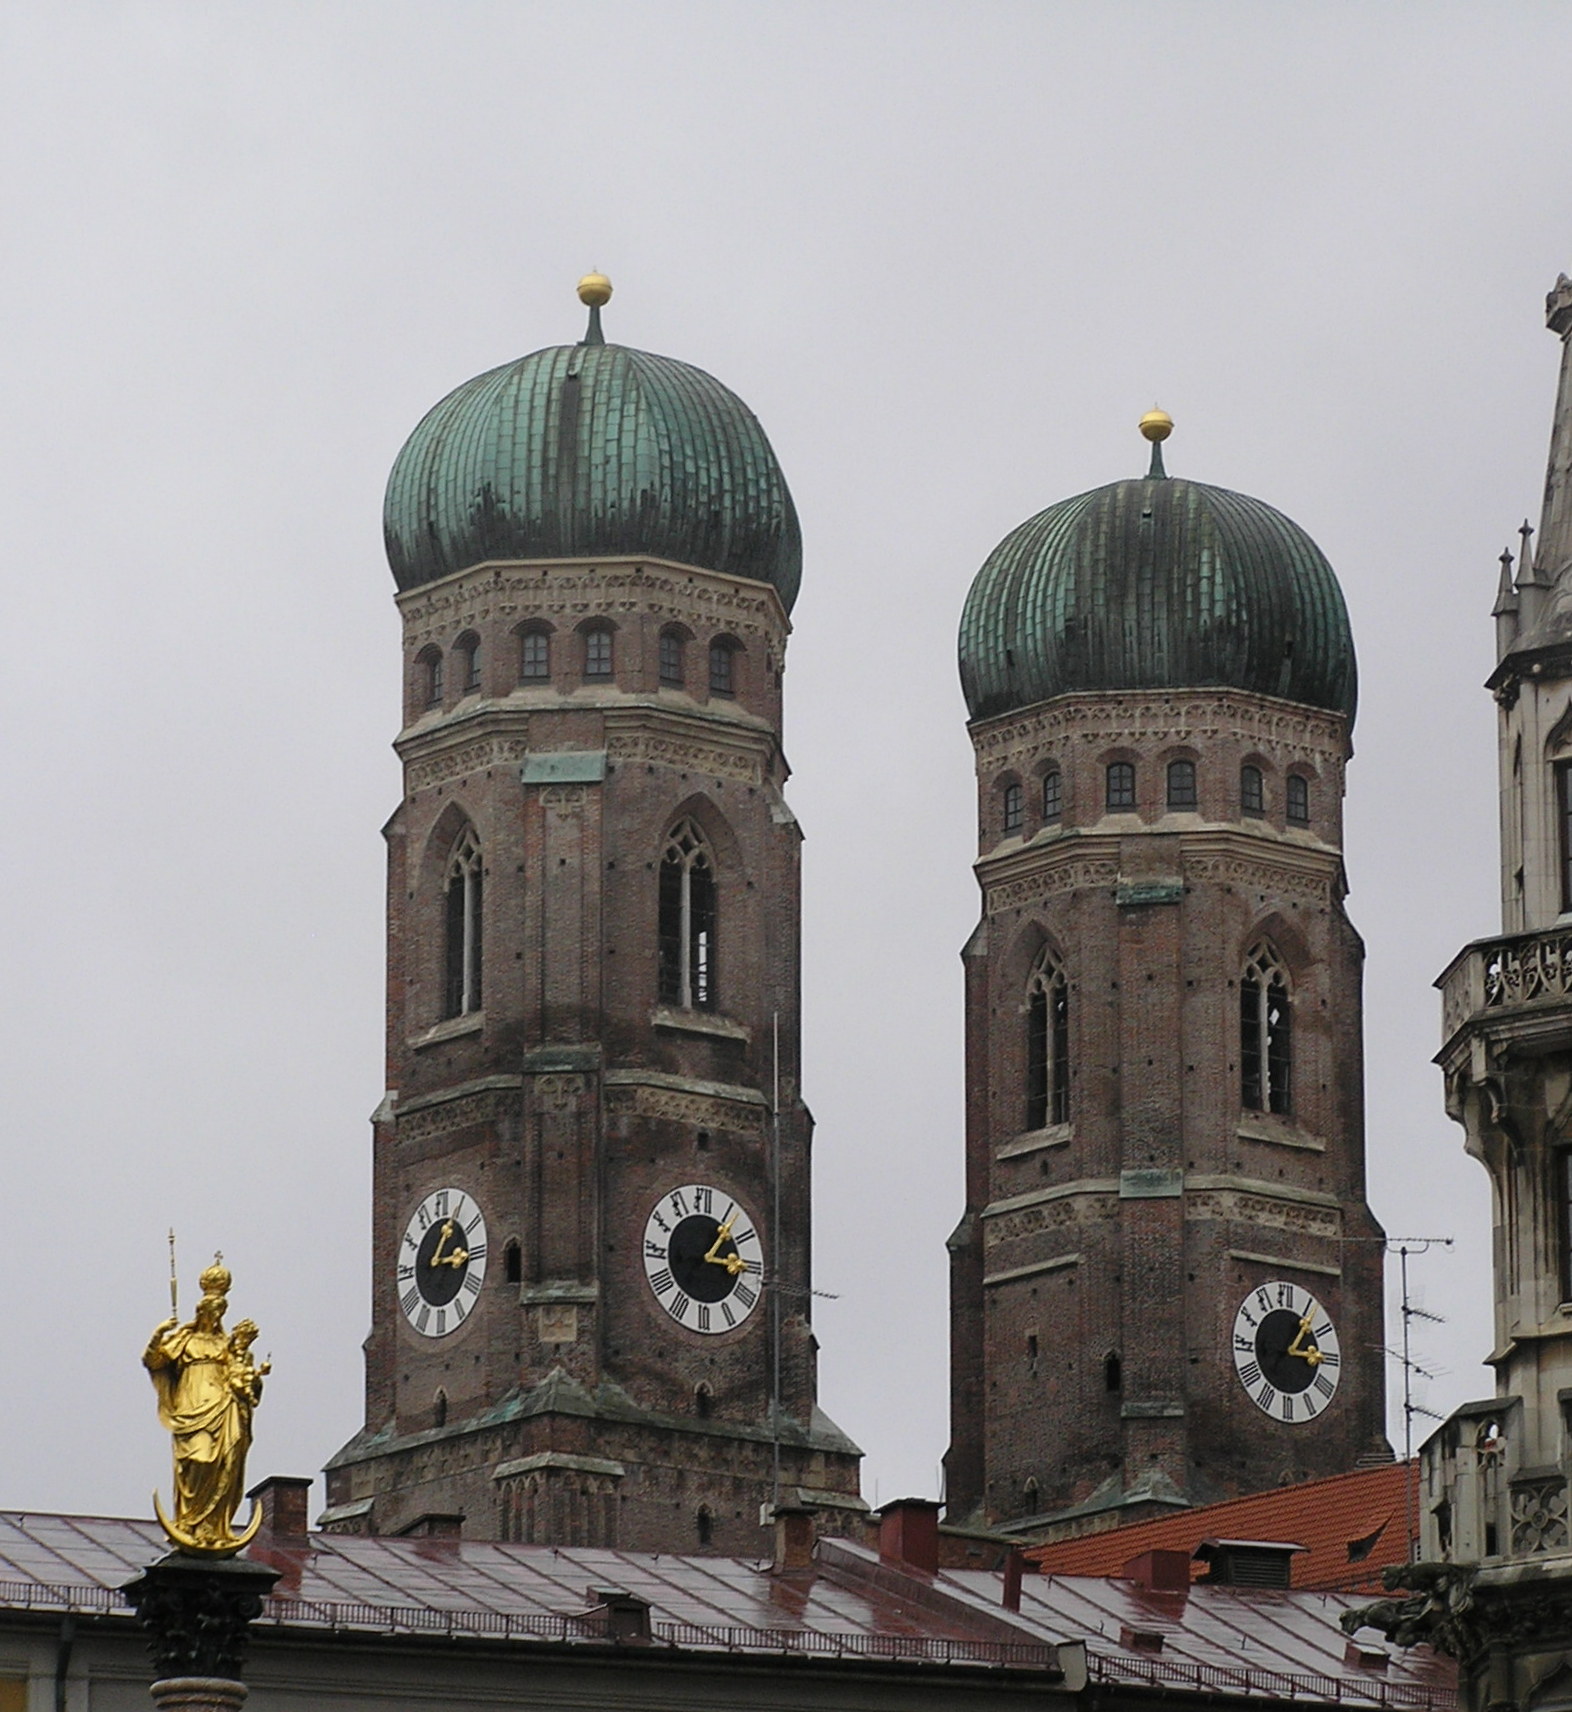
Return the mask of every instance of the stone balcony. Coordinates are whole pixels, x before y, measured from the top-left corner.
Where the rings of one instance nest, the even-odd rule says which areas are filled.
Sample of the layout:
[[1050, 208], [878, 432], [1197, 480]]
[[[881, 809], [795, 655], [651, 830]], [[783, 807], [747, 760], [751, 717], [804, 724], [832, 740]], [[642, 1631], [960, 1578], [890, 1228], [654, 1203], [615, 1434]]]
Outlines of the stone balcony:
[[1442, 993], [1444, 1061], [1452, 1052], [1459, 1033], [1470, 1024], [1483, 1025], [1491, 1032], [1525, 1040], [1544, 1035], [1547, 1045], [1560, 1033], [1572, 1034], [1572, 925], [1475, 941], [1462, 950], [1436, 983]]

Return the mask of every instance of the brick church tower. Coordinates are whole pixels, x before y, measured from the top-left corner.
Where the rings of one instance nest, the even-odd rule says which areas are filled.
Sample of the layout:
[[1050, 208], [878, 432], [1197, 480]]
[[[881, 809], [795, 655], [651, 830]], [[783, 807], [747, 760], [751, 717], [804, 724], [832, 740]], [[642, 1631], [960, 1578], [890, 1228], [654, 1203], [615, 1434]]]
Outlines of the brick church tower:
[[784, 798], [781, 672], [802, 554], [793, 501], [760, 424], [734, 394], [695, 367], [604, 342], [599, 318], [610, 285], [593, 275], [580, 286], [591, 320], [583, 343], [540, 351], [462, 385], [428, 413], [396, 459], [384, 521], [404, 627], [403, 799], [388, 825], [387, 1093], [374, 1119], [373, 1315], [366, 1351], [366, 1427], [329, 1463], [327, 1528], [364, 1533], [446, 1532], [558, 1544], [737, 1553], [757, 1549], [762, 1507], [806, 1498], [829, 1524], [860, 1510], [857, 1448], [816, 1409], [809, 1271], [809, 1117], [799, 1089], [799, 830]]
[[1382, 1235], [1364, 1200], [1360, 940], [1343, 910], [1342, 797], [1355, 697], [1355, 654], [1333, 570], [1303, 530], [1258, 500], [1165, 475], [1161, 446], [1172, 425], [1156, 411], [1141, 424], [1152, 445], [1150, 474], [1058, 503], [1009, 534], [977, 574], [961, 622], [960, 663], [977, 763], [982, 920], [963, 952], [967, 995], [966, 1211], [952, 1239], [952, 1439], [946, 1462], [949, 1516], [1050, 1538], [1341, 1470], [1390, 1453], [1384, 1438]]

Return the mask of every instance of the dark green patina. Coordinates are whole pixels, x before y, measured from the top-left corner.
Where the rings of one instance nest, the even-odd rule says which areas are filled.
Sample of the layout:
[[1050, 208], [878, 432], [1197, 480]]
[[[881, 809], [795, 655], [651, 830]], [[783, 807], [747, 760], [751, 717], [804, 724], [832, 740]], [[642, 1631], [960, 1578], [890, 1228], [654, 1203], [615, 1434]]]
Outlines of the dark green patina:
[[738, 397], [704, 371], [667, 358], [600, 341], [597, 315], [585, 344], [541, 350], [466, 382], [428, 412], [398, 455], [389, 478], [384, 509], [385, 547], [399, 588], [407, 590], [487, 559], [528, 560], [625, 555], [657, 557], [771, 583], [789, 610], [801, 579], [801, 538], [796, 512], [778, 462], [758, 421]]
[[971, 587], [961, 620], [959, 650], [963, 690], [974, 719], [1003, 714], [1067, 692], [1224, 686], [1260, 693], [1353, 715], [1356, 695], [1355, 655], [1346, 609], [1333, 569], [1308, 535], [1283, 514], [1253, 498], [1192, 481], [1165, 478], [1155, 457], [1152, 476], [1118, 482], [1052, 505], [1009, 534], [988, 558]]

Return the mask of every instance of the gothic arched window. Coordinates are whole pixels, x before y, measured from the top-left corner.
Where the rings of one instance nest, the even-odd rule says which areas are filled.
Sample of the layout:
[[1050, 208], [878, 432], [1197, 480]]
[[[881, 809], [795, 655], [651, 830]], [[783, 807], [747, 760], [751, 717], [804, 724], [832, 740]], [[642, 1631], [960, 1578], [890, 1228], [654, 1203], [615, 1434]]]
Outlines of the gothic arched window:
[[1240, 803], [1242, 815], [1260, 818], [1265, 812], [1264, 780], [1261, 768], [1252, 764], [1245, 764], [1240, 771]]
[[467, 828], [456, 844], [445, 871], [445, 925], [444, 1018], [467, 1015], [481, 1009], [482, 895], [482, 866], [480, 846], [472, 828]]
[[1043, 818], [1046, 823], [1052, 823], [1061, 820], [1063, 813], [1063, 789], [1062, 774], [1058, 768], [1051, 768], [1043, 776], [1042, 801]]
[[1027, 984], [1027, 1074], [1026, 1129], [1036, 1130], [1069, 1121], [1069, 1025], [1068, 984], [1063, 969], [1045, 947]]
[[1179, 759], [1169, 763], [1167, 769], [1167, 807], [1171, 810], [1195, 810], [1198, 804], [1196, 765], [1193, 760]]
[[711, 694], [729, 697], [735, 694], [736, 673], [735, 666], [736, 644], [728, 639], [721, 638], [712, 642], [709, 651], [709, 689]]
[[433, 646], [422, 651], [417, 660], [417, 689], [418, 705], [422, 708], [442, 707], [445, 692], [443, 655], [440, 650]]
[[1135, 766], [1130, 762], [1115, 762], [1108, 765], [1106, 772], [1106, 808], [1111, 811], [1134, 809], [1136, 805], [1135, 778]]
[[1024, 819], [1024, 793], [1019, 781], [1011, 780], [1005, 784], [1002, 794], [1002, 830], [1006, 836], [1018, 833], [1022, 830]]
[[1299, 825], [1308, 825], [1310, 821], [1310, 792], [1308, 779], [1303, 774], [1289, 774], [1286, 781], [1285, 811], [1288, 822]]
[[716, 892], [715, 869], [707, 844], [692, 821], [685, 820], [672, 831], [662, 858], [659, 877], [658, 988], [660, 1002], [684, 1009], [709, 1009], [715, 1006]]
[[1286, 971], [1269, 945], [1262, 941], [1249, 954], [1240, 983], [1241, 1008], [1240, 1063], [1242, 1104], [1246, 1109], [1287, 1115], [1291, 1110], [1292, 1038], [1292, 1010]]

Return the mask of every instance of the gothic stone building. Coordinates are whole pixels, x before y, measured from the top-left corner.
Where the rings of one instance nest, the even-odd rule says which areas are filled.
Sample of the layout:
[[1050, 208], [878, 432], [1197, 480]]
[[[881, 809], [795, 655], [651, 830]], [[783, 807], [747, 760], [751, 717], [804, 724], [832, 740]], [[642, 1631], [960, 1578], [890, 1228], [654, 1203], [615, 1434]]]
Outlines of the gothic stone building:
[[946, 1470], [950, 1519], [1048, 1537], [1336, 1472], [1391, 1454], [1383, 1438], [1382, 1234], [1365, 1203], [1360, 940], [1345, 913], [1341, 810], [1356, 690], [1353, 646], [1336, 576], [1307, 534], [1263, 502], [1164, 473], [1165, 416], [1141, 424], [1152, 444], [1151, 473], [1055, 504], [1008, 535], [977, 574], [961, 620], [960, 661], [977, 763], [981, 921], [963, 952], [967, 989], [966, 1208], [952, 1241], [952, 1435]]
[[427, 413], [398, 457], [388, 484], [384, 526], [404, 627], [403, 799], [388, 825], [387, 1092], [374, 1119], [373, 1316], [366, 1352], [366, 1424], [328, 1466], [328, 1528], [370, 1534], [463, 1528], [474, 1537], [639, 1549], [750, 1552], [771, 1502], [811, 1500], [828, 1519], [860, 1512], [857, 1448], [816, 1409], [809, 1264], [809, 1116], [799, 1086], [799, 830], [783, 794], [782, 671], [802, 548], [791, 496], [761, 426], [734, 393], [692, 366], [604, 342], [598, 314], [610, 287], [593, 275], [580, 290], [592, 317], [583, 343], [540, 351], [465, 383]]

